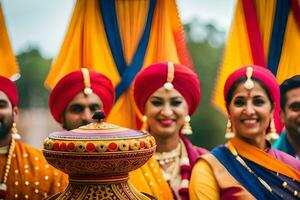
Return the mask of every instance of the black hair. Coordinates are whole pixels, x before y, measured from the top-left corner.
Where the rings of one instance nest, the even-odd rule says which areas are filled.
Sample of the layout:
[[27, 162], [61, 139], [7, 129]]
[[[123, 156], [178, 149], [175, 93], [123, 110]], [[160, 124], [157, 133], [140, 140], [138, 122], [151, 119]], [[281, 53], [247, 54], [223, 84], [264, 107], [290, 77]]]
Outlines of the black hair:
[[[228, 108], [231, 101], [233, 97], [233, 94], [239, 84], [245, 82], [246, 80], [246, 76], [243, 76], [235, 81], [229, 90], [226, 97], [225, 96], [226, 106]], [[272, 100], [270, 92], [266, 85], [260, 80], [255, 77], [251, 77], [251, 79], [258, 83], [263, 89], [266, 93], [269, 100], [271, 103], [273, 109], [274, 107], [274, 101]]]
[[290, 78], [285, 80], [280, 86], [280, 106], [283, 111], [284, 109], [284, 108], [286, 104], [287, 99], [286, 97], [286, 93], [291, 90], [296, 88], [300, 87], [300, 75], [296, 75]]

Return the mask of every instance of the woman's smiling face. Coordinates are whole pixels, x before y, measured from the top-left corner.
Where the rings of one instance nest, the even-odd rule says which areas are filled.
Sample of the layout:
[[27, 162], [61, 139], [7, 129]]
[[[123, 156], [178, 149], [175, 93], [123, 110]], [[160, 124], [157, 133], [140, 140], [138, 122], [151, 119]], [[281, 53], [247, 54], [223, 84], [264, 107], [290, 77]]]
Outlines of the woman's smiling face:
[[237, 87], [233, 94], [232, 99], [228, 107], [229, 117], [231, 121], [233, 130], [238, 137], [242, 138], [251, 139], [255, 139], [261, 136], [266, 133], [267, 128], [268, 128], [273, 115], [273, 108], [271, 103], [267, 95], [265, 90], [254, 80], [254, 87], [250, 91], [244, 87], [244, 83], [240, 83]]
[[171, 136], [175, 134], [179, 134], [179, 132], [184, 123], [185, 116], [188, 115], [188, 106], [183, 96], [175, 89], [167, 90], [163, 87], [161, 87], [152, 94], [147, 101], [145, 107], [145, 114], [147, 118], [147, 123], [150, 129], [150, 133], [156, 136], [163, 137], [167, 137]]

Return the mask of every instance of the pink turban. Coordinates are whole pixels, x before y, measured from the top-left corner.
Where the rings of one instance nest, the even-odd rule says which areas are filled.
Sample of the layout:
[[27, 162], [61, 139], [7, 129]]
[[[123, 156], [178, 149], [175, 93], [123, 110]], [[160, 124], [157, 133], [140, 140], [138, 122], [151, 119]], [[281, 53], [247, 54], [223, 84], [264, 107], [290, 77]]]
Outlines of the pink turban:
[[279, 134], [282, 128], [282, 127], [279, 116], [280, 106], [280, 93], [279, 86], [273, 74], [267, 69], [263, 67], [259, 66], [252, 65], [250, 66], [246, 66], [238, 69], [232, 73], [230, 74], [225, 83], [224, 90], [224, 94], [225, 102], [230, 89], [236, 81], [243, 77], [246, 77], [246, 72], [248, 67], [252, 67], [253, 68], [253, 72], [251, 77], [254, 77], [262, 82], [267, 88], [270, 93], [272, 99], [275, 104], [274, 117], [276, 129]]
[[[144, 114], [145, 105], [148, 99], [155, 91], [163, 86], [167, 82], [168, 70], [168, 63], [161, 63], [153, 64], [148, 67], [139, 73], [136, 78], [134, 84], [134, 98], [137, 105], [140, 111]], [[200, 85], [198, 77], [196, 73], [191, 70], [187, 67], [179, 64], [173, 64], [174, 68], [174, 78], [171, 82], [176, 90], [184, 97], [188, 105], [189, 110], [189, 114], [192, 115], [196, 109], [199, 104], [200, 100]]]
[[11, 103], [13, 107], [16, 106], [18, 106], [18, 94], [17, 87], [15, 83], [9, 79], [2, 76], [0, 76], [0, 91], [1, 91], [6, 94]]
[[[54, 118], [57, 122], [61, 123], [61, 116], [64, 111], [68, 105], [73, 99], [75, 96], [86, 89], [86, 85], [85, 85], [83, 72], [80, 70], [71, 73], [63, 77], [57, 84], [51, 92], [49, 98], [49, 107], [52, 114]], [[90, 88], [92, 92], [99, 96], [99, 97], [103, 103], [104, 112], [108, 115], [113, 105], [115, 95], [113, 86], [111, 82], [107, 77], [102, 74], [91, 71], [87, 71], [89, 75]]]

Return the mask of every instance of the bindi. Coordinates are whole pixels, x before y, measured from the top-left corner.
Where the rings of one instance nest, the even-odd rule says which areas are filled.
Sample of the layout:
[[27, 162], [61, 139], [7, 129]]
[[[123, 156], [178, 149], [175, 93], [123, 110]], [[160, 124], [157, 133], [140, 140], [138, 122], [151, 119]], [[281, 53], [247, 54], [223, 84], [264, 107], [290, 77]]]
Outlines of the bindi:
[[247, 94], [248, 97], [252, 96], [251, 95], [251, 91], [248, 91]]

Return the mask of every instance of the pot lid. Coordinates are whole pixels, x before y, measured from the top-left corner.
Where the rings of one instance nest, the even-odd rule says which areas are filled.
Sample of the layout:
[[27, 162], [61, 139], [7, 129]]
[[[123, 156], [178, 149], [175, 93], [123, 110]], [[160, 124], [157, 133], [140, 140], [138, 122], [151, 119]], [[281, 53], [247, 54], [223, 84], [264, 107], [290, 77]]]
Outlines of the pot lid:
[[121, 127], [110, 123], [104, 122], [105, 114], [101, 111], [94, 113], [93, 118], [96, 121], [89, 124], [70, 131], [55, 132], [50, 134], [44, 142], [44, 148], [47, 150], [62, 151], [91, 152], [124, 151], [140, 150], [150, 148], [156, 145], [155, 140], [148, 132], [134, 130], [126, 128]]

